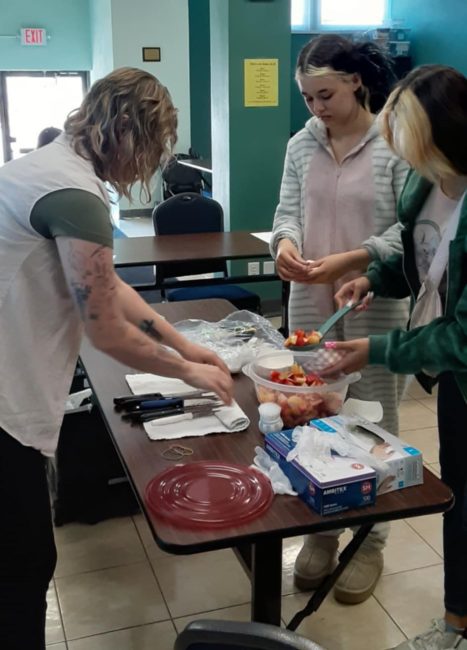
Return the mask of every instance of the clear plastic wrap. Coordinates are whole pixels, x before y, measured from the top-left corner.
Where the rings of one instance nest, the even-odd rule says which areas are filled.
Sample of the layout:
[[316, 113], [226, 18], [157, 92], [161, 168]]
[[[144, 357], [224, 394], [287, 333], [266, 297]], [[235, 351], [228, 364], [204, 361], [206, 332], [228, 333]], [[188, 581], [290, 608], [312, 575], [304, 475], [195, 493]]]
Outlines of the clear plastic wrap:
[[266, 318], [246, 310], [241, 310], [232, 313], [221, 321], [215, 322], [193, 319], [182, 320], [175, 324], [175, 328], [189, 340], [212, 350], [221, 357], [233, 374], [239, 372], [243, 366], [251, 361], [259, 355], [275, 349], [284, 349], [284, 338], [271, 324]]

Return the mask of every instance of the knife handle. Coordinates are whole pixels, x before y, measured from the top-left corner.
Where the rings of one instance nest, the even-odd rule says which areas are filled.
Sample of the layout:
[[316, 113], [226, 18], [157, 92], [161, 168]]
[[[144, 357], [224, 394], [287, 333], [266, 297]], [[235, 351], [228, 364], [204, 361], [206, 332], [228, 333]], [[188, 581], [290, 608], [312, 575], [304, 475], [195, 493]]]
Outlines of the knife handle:
[[122, 420], [137, 422], [143, 422], [155, 418], [163, 418], [167, 416], [172, 415], [183, 412], [183, 408], [177, 407], [171, 407], [167, 409], [158, 408], [158, 409], [135, 410], [122, 414]]
[[178, 398], [166, 398], [165, 399], [151, 400], [147, 400], [143, 401], [139, 404], [140, 410], [157, 409], [161, 409], [183, 407], [183, 400]]
[[160, 399], [164, 396], [160, 393], [147, 393], [145, 394], [141, 394], [139, 395], [135, 394], [127, 396], [121, 396], [112, 398], [115, 405], [124, 404], [128, 402], [140, 401], [150, 399]]
[[167, 416], [163, 418], [158, 418], [145, 420], [142, 422], [148, 422], [152, 423], [156, 425], [162, 425], [174, 423], [185, 420], [191, 420], [195, 417], [193, 413], [182, 413], [180, 414]]
[[179, 414], [184, 414], [183, 408], [177, 407], [176, 408], [142, 411], [139, 415], [138, 422], [145, 422], [156, 419], [165, 419], [172, 416]]

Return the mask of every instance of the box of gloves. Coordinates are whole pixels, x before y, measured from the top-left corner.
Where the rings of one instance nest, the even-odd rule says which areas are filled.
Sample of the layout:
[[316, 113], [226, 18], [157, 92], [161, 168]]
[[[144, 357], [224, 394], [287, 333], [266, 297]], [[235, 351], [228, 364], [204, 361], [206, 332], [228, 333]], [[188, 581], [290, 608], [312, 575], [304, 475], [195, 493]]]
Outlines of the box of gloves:
[[[333, 514], [350, 509], [374, 504], [376, 496], [376, 472], [371, 467], [352, 458], [343, 457], [334, 452], [320, 454], [317, 450], [311, 452], [311, 456], [306, 450], [307, 439], [315, 449], [312, 440], [316, 429], [311, 427], [297, 427], [297, 429], [265, 434], [265, 448], [271, 457], [276, 460], [298, 494], [307, 504], [321, 515]], [[296, 441], [299, 433], [300, 440]]]
[[421, 452], [363, 417], [340, 415], [311, 421], [308, 426], [266, 435], [265, 449], [278, 463], [302, 499], [321, 515], [330, 514], [375, 503], [376, 495], [423, 483], [423, 460]]
[[423, 483], [423, 457], [420, 451], [403, 440], [391, 434], [377, 424], [358, 416], [344, 416], [340, 415], [313, 421], [309, 424], [318, 428], [332, 428], [336, 434], [344, 432], [356, 451], [355, 456], [371, 465], [377, 471], [377, 494], [383, 494], [399, 489], [418, 485]]

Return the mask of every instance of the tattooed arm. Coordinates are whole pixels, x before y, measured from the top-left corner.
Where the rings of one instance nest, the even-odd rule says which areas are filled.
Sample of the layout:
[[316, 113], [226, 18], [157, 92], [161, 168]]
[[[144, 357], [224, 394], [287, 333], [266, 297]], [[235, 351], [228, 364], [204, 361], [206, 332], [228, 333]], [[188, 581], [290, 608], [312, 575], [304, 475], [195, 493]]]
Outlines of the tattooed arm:
[[116, 276], [117, 288], [125, 315], [128, 320], [139, 327], [143, 332], [152, 338], [178, 351], [185, 359], [195, 362], [218, 366], [223, 372], [229, 373], [227, 366], [215, 353], [201, 346], [191, 343], [144, 301], [136, 291]]
[[213, 352], [201, 346], [191, 343], [144, 301], [134, 289], [122, 281], [119, 277], [115, 275], [120, 299], [126, 318], [149, 336], [178, 351], [185, 359], [199, 363], [216, 365], [225, 372], [229, 372], [227, 367], [221, 359]]
[[[56, 241], [62, 265], [71, 295], [79, 310], [87, 335], [95, 347], [108, 354], [120, 362], [139, 370], [182, 379], [193, 386], [215, 391], [225, 402], [230, 403], [233, 389], [230, 374], [220, 367], [208, 362], [204, 366], [188, 354], [184, 354], [186, 346], [181, 335], [176, 332], [172, 326], [159, 316], [138, 297], [132, 300], [132, 290], [126, 291], [114, 271], [111, 248], [90, 242], [66, 237], [57, 237]], [[176, 348], [183, 356], [173, 354], [160, 345], [160, 340]], [[130, 319], [128, 315], [134, 304], [135, 313]]]

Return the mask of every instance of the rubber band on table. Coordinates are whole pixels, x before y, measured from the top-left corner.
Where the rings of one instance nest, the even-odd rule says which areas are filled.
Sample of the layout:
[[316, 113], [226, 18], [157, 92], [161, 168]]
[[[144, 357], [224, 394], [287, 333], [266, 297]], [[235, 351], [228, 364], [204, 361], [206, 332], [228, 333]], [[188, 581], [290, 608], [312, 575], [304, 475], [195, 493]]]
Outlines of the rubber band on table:
[[162, 457], [167, 460], [179, 460], [185, 456], [191, 456], [194, 452], [194, 450], [190, 448], [180, 444], [173, 444], [166, 449], [161, 452]]

